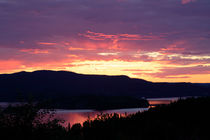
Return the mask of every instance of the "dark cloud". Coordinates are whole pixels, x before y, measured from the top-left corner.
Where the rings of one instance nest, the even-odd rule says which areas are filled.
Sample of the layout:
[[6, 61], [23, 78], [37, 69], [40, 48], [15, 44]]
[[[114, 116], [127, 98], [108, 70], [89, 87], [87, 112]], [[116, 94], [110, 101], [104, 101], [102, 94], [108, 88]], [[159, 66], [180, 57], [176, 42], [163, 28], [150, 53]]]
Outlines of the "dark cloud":
[[[210, 0], [0, 0], [0, 60], [5, 61], [14, 60], [21, 61], [24, 65], [45, 62], [71, 62], [76, 59], [85, 60], [118, 60], [131, 62], [132, 61], [152, 62], [154, 61], [161, 64], [183, 65], [198, 64], [196, 65], [210, 64], [209, 60], [210, 50], [209, 44], [210, 44]], [[152, 55], [148, 53], [160, 53], [160, 56]], [[103, 55], [105, 54], [117, 54], [115, 55]], [[208, 69], [206, 66], [202, 69]]]

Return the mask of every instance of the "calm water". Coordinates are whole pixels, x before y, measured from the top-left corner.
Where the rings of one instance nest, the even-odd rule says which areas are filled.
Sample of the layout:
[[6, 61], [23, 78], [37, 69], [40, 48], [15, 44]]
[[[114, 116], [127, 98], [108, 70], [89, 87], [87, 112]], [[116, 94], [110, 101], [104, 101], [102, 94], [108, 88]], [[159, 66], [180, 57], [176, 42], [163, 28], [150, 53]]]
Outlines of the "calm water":
[[[150, 108], [129, 108], [131, 109], [126, 109], [108, 110], [104, 111], [86, 110], [68, 110], [56, 109], [56, 113], [55, 117], [65, 120], [64, 126], [67, 126], [68, 122], [69, 123], [72, 125], [76, 123], [81, 123], [81, 124], [89, 118], [89, 119], [93, 119], [97, 117], [97, 115], [103, 114], [105, 113], [114, 114], [112, 113], [117, 113], [121, 115], [129, 114], [133, 114], [137, 112], [147, 111]], [[172, 98], [151, 98], [147, 99], [151, 106], [153, 106], [161, 104], [168, 104], [174, 101], [176, 101], [180, 98], [174, 97]], [[0, 106], [5, 107], [9, 105], [10, 104], [15, 105], [19, 103], [12, 103], [4, 102], [0, 102]]]
[[89, 119], [93, 119], [97, 117], [98, 114], [99, 116], [102, 112], [103, 114], [106, 113], [112, 114], [114, 113], [121, 114], [119, 115], [132, 114], [138, 112], [140, 112], [148, 110], [148, 108], [129, 108], [131, 109], [126, 109], [110, 110], [103, 111], [87, 110], [59, 110], [61, 109], [56, 110], [56, 117], [61, 119], [65, 120], [65, 122], [64, 126], [67, 126], [68, 123], [72, 124], [70, 125], [77, 123], [81, 123], [81, 124], [89, 118]]
[[[170, 103], [178, 100], [181, 98], [179, 97], [174, 97], [170, 98], [147, 98], [148, 102], [149, 102], [150, 106], [154, 106], [162, 104], [170, 104]], [[182, 97], [181, 99], [184, 99], [188, 97]]]
[[[71, 125], [77, 123], [81, 123], [81, 124], [89, 118], [92, 119], [96, 118], [98, 114], [105, 113], [110, 113], [108, 114], [117, 113], [121, 115], [129, 114], [133, 114], [137, 112], [147, 111], [150, 108], [131, 108], [127, 109], [123, 109], [111, 110], [102, 111], [102, 112], [91, 110], [56, 110], [56, 117], [61, 118], [59, 119], [64, 119], [66, 121], [64, 125], [67, 126], [67, 125], [70, 121]], [[176, 101], [180, 98], [176, 97], [172, 97], [174, 98], [149, 98], [147, 99], [151, 107], [162, 104], [168, 104], [172, 102]]]

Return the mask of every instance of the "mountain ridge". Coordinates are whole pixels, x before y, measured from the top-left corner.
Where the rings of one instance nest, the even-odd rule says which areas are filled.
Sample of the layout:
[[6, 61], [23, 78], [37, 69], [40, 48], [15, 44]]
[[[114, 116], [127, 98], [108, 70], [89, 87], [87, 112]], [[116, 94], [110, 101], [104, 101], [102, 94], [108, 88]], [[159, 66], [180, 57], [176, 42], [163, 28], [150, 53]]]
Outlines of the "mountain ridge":
[[199, 84], [180, 82], [182, 83], [151, 82], [141, 79], [133, 78], [123, 75], [107, 76], [109, 75], [92, 75], [80, 74], [72, 72], [64, 71], [38, 70], [40, 71], [26, 72], [24, 71], [11, 74], [0, 74], [0, 100], [13, 99], [20, 93], [24, 96], [32, 95], [35, 99], [46, 98], [53, 98], [55, 99], [59, 97], [81, 96], [91, 95], [92, 96], [129, 96], [137, 98], [148, 97], [163, 97], [186, 96], [209, 96], [210, 86], [208, 85], [203, 86]]

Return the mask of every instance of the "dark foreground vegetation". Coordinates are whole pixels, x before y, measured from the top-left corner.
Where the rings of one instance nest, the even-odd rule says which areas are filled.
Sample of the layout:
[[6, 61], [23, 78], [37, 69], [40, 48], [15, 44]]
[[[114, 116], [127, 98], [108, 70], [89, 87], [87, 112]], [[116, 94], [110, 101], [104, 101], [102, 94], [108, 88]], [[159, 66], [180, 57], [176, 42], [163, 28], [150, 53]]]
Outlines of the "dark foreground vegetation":
[[41, 106], [42, 105], [29, 103], [21, 106], [9, 107], [0, 111], [0, 135], [1, 139], [28, 139], [32, 140], [34, 139], [63, 140], [136, 140], [209, 140], [210, 138], [209, 130], [210, 124], [210, 98], [192, 98], [178, 101], [168, 105], [164, 105], [149, 109], [149, 111], [142, 113], [138, 113], [124, 117], [121, 117], [117, 114], [104, 114], [93, 120], [88, 120], [81, 126], [80, 124], [76, 124], [71, 127], [64, 128], [61, 124], [61, 120], [57, 120], [53, 118], [53, 114], [46, 110], [40, 110]]

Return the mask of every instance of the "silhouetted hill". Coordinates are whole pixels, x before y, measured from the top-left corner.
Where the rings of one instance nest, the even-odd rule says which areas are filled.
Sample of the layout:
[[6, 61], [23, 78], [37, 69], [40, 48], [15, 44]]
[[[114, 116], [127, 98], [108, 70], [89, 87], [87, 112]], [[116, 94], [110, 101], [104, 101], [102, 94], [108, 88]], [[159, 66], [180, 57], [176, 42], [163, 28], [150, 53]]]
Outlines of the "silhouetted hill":
[[22, 72], [11, 74], [4, 74], [0, 75], [0, 92], [4, 97], [9, 96], [16, 95], [20, 93], [23, 95], [27, 94], [39, 97], [67, 96], [72, 95], [70, 96], [91, 95], [128, 95], [132, 92], [138, 92], [138, 85], [146, 85], [150, 83], [143, 80], [135, 79], [131, 79], [126, 76], [116, 76], [94, 75], [86, 75], [63, 71], [36, 71], [34, 72]]
[[203, 84], [181, 83], [156, 83], [150, 82], [140, 79], [136, 79], [130, 78], [126, 76], [117, 76], [95, 75], [87, 75], [64, 71], [36, 71], [32, 72], [22, 72], [11, 74], [0, 74], [0, 101], [15, 101], [19, 96], [24, 97], [32, 97], [37, 100], [45, 99], [62, 100], [72, 100], [72, 97], [77, 98], [87, 96], [91, 97], [92, 96], [100, 97], [109, 96], [118, 96], [139, 98], [144, 97], [164, 97], [187, 96], [204, 96], [209, 95], [210, 87], [208, 84], [202, 85]]

